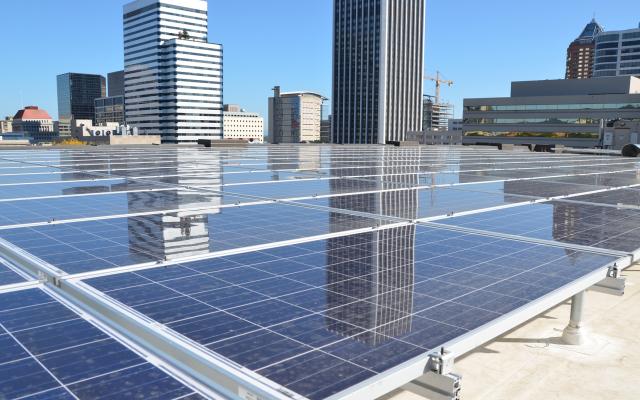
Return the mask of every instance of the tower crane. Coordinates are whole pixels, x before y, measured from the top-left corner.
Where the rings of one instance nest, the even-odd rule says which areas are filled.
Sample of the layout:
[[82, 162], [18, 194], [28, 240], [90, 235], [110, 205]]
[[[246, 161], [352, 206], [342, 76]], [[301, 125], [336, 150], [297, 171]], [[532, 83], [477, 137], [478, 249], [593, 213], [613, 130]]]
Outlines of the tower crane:
[[435, 82], [436, 89], [435, 94], [435, 104], [440, 104], [440, 97], [441, 85], [446, 83], [449, 87], [453, 86], [454, 82], [455, 81], [449, 80], [441, 79], [441, 76], [440, 71], [437, 71], [436, 76], [432, 76], [426, 75], [424, 78], [425, 82], [427, 80]]

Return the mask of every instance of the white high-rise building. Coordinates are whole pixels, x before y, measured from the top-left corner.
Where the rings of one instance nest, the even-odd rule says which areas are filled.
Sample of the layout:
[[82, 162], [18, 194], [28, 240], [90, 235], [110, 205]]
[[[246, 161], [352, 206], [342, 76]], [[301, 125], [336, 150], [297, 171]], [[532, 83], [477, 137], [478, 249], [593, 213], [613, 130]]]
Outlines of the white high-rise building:
[[221, 139], [223, 135], [223, 45], [208, 43], [208, 5], [206, 0], [137, 0], [124, 6], [124, 25], [125, 87], [126, 123], [138, 128], [140, 134], [161, 135], [163, 142], [174, 143], [194, 142], [200, 139]]

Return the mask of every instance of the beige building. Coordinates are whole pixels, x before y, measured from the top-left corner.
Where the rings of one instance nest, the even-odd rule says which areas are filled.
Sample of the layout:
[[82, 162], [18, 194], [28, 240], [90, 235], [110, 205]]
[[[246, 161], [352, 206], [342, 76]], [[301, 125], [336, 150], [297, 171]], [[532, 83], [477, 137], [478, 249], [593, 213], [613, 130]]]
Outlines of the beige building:
[[240, 140], [255, 143], [264, 143], [264, 120], [259, 114], [255, 113], [247, 112], [238, 105], [225, 105], [223, 116], [223, 139]]
[[8, 116], [3, 120], [0, 120], [0, 133], [5, 133], [12, 132], [13, 130], [13, 118]]
[[274, 87], [274, 97], [269, 98], [269, 137], [271, 142], [276, 144], [283, 143], [320, 142], [321, 136], [322, 106], [326, 98], [320, 94], [309, 92], [294, 92], [282, 93], [279, 87]]

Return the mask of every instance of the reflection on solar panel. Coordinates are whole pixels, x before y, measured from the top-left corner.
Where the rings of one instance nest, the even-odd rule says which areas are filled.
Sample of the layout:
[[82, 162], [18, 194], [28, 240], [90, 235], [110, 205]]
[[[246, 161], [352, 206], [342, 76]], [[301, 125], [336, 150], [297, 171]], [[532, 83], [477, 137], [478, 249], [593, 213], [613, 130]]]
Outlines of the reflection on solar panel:
[[0, 151], [0, 319], [0, 398], [159, 398], [372, 399], [418, 377], [433, 355], [477, 345], [604, 279], [613, 268], [625, 268], [640, 249], [640, 181], [636, 162], [625, 159], [589, 156], [502, 152], [489, 149], [442, 147], [400, 148], [353, 146], [253, 146], [216, 149], [170, 147]]

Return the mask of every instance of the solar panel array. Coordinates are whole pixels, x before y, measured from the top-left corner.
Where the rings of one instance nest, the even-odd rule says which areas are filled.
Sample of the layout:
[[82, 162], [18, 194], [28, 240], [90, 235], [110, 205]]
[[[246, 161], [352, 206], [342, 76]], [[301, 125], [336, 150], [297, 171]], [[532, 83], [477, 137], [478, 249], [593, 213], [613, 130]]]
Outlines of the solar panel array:
[[[0, 250], [8, 258], [0, 263], [0, 398], [97, 398], [195, 398], [216, 392], [228, 397], [223, 381], [209, 393], [198, 376], [189, 376], [164, 348], [141, 342], [128, 329], [152, 329], [188, 354], [210, 360], [212, 369], [230, 368], [232, 378], [266, 398], [339, 398], [401, 366], [515, 313], [584, 277], [604, 270], [640, 248], [640, 166], [632, 159], [595, 156], [505, 152], [484, 148], [431, 147], [395, 148], [372, 146], [308, 146], [257, 146], [210, 149], [187, 147], [94, 148], [0, 151]], [[56, 277], [52, 284], [35, 283], [34, 266]], [[117, 324], [120, 317], [136, 325]]]

